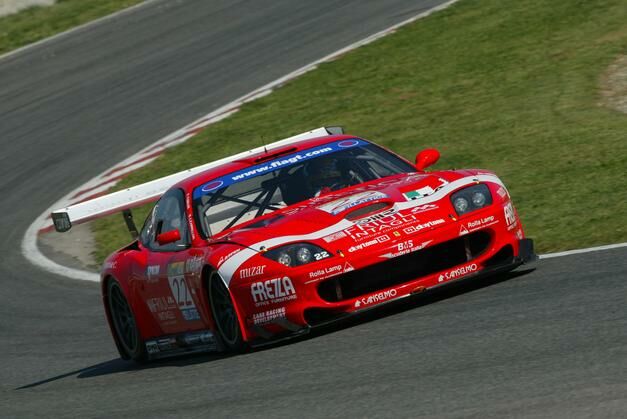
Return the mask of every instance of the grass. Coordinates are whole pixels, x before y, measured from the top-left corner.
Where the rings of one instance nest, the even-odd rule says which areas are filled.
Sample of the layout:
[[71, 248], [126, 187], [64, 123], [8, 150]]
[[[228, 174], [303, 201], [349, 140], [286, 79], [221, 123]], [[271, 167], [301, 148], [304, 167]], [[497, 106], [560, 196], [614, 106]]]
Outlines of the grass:
[[[435, 169], [478, 167], [495, 171], [507, 183], [528, 235], [536, 239], [538, 251], [545, 252], [627, 241], [627, 115], [600, 105], [599, 83], [605, 69], [619, 55], [627, 52], [627, 9], [623, 0], [463, 0], [450, 8], [399, 30], [396, 34], [359, 49], [292, 82], [268, 96], [244, 106], [237, 114], [212, 126], [125, 179], [118, 188], [140, 183], [258, 145], [322, 125], [343, 125], [352, 133], [378, 142], [410, 158], [422, 148], [437, 147], [443, 154]], [[94, 228], [97, 240], [97, 260], [102, 260], [108, 253], [129, 240], [121, 216], [97, 221]]]
[[0, 17], [0, 54], [10, 51], [53, 35], [141, 2], [143, 0], [59, 0], [55, 5], [46, 7], [32, 7], [11, 15]]

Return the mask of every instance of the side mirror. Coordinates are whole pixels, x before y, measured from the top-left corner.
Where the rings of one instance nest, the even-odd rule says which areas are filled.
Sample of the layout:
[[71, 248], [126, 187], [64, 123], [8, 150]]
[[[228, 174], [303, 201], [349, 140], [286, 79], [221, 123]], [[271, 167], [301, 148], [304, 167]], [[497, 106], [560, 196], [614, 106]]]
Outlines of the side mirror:
[[426, 149], [419, 152], [416, 156], [415, 164], [416, 168], [420, 171], [424, 171], [424, 169], [436, 163], [440, 159], [440, 154], [438, 150], [434, 149]]
[[175, 230], [168, 231], [157, 235], [156, 239], [159, 245], [163, 246], [164, 245], [172, 243], [179, 241], [182, 238], [178, 229], [173, 229]]

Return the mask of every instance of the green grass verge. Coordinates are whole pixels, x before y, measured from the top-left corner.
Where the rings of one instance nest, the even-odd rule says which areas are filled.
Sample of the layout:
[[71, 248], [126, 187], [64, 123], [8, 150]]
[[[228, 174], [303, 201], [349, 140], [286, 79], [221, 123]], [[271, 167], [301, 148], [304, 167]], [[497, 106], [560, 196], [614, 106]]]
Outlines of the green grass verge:
[[141, 2], [143, 0], [59, 0], [55, 5], [44, 7], [32, 7], [11, 15], [0, 17], [0, 54], [10, 51], [53, 35]]
[[[599, 79], [614, 57], [627, 51], [627, 9], [623, 0], [481, 0], [463, 0], [452, 7], [406, 27], [395, 34], [353, 52], [294, 81], [266, 97], [246, 105], [235, 115], [210, 127], [186, 143], [171, 150], [150, 165], [128, 177], [119, 187], [137, 184], [258, 145], [319, 126], [336, 124], [346, 126], [349, 132], [378, 142], [412, 159], [420, 148], [436, 147], [443, 153], [437, 169], [473, 167], [494, 170], [507, 183], [528, 235], [535, 238], [540, 253], [627, 240], [627, 116], [600, 105]], [[96, 222], [97, 260], [102, 260], [110, 251], [129, 241], [121, 215]]]

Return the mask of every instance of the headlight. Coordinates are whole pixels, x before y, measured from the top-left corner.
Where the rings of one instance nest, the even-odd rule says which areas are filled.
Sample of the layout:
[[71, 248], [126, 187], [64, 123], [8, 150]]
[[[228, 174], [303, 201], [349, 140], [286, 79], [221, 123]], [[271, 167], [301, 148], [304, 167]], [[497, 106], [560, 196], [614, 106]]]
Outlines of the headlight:
[[297, 261], [301, 263], [301, 264], [305, 264], [311, 262], [312, 258], [312, 254], [311, 250], [307, 247], [300, 247], [297, 251], [296, 253]]
[[453, 202], [453, 204], [457, 213], [460, 214], [466, 212], [468, 208], [469, 204], [467, 200], [463, 197], [457, 197]]
[[484, 206], [487, 199], [485, 194], [484, 194], [480, 192], [477, 192], [473, 193], [472, 198], [473, 205], [479, 208], [483, 207]]
[[263, 256], [289, 267], [293, 267], [307, 264], [316, 261], [331, 257], [331, 254], [325, 250], [317, 246], [306, 243], [298, 243], [280, 247], [275, 249], [270, 250], [264, 253]]
[[279, 253], [277, 258], [276, 261], [284, 265], [289, 266], [291, 265], [292, 259], [289, 255], [289, 254], [285, 252], [280, 252], [282, 253]]
[[465, 188], [451, 195], [451, 201], [458, 216], [465, 214], [492, 204], [492, 197], [486, 184], [478, 184]]

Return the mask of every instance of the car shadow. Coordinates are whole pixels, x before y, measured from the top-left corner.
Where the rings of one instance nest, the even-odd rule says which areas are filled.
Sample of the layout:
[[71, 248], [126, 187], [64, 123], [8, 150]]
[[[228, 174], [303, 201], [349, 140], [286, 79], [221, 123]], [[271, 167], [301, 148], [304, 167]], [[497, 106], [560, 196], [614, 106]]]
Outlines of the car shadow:
[[[357, 325], [366, 323], [455, 297], [526, 275], [536, 268], [527, 268], [482, 278], [477, 278], [457, 281], [444, 287], [426, 291], [409, 298], [398, 301], [373, 310], [367, 311], [330, 324], [324, 325], [311, 329], [310, 333], [293, 338], [255, 348], [252, 352], [259, 352], [311, 339], [323, 335], [337, 332]], [[138, 363], [117, 358], [41, 380], [15, 388], [15, 390], [22, 390], [32, 388], [73, 376], [80, 379], [92, 378], [101, 376], [127, 372], [138, 372], [155, 368], [172, 367], [183, 367], [210, 362], [237, 356], [237, 354], [209, 353], [183, 355], [173, 358], [158, 359], [145, 364]]]
[[228, 354], [206, 353], [185, 354], [175, 358], [167, 358], [154, 360], [147, 363], [138, 363], [133, 361], [116, 358], [86, 367], [61, 374], [15, 388], [14, 390], [22, 390], [36, 387], [66, 378], [74, 376], [79, 379], [92, 378], [107, 375], [129, 372], [140, 372], [140, 371], [166, 367], [180, 367], [211, 362], [222, 359], [228, 358], [235, 355]]

